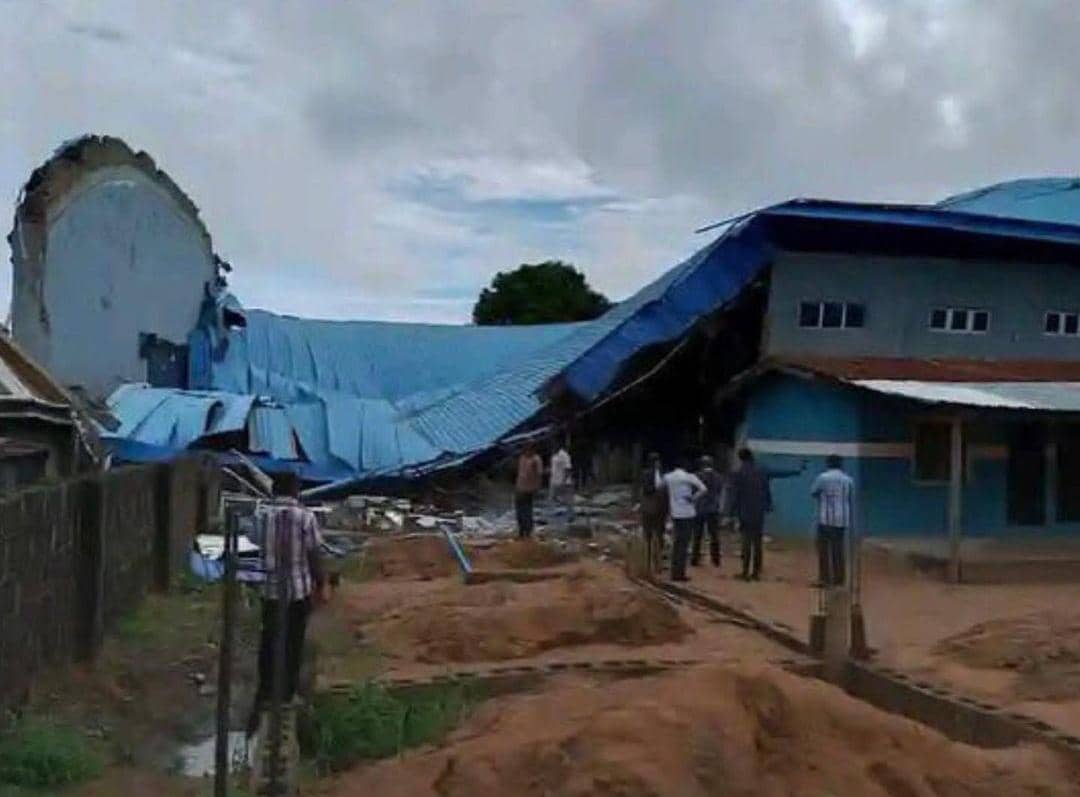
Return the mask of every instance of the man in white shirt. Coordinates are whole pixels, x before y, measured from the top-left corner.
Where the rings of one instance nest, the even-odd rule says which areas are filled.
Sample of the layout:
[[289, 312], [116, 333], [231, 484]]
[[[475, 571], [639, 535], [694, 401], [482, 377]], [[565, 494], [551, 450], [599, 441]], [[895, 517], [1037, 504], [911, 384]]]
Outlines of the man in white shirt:
[[817, 545], [819, 560], [819, 582], [825, 586], [838, 586], [845, 583], [845, 537], [852, 525], [854, 513], [854, 482], [842, 469], [842, 459], [837, 455], [830, 455], [826, 460], [827, 469], [816, 478], [812, 486], [811, 493], [817, 504]]
[[557, 451], [550, 458], [550, 469], [549, 492], [551, 501], [557, 505], [560, 513], [564, 515], [566, 524], [572, 522], [574, 515], [573, 505], [574, 493], [572, 479], [572, 462], [571, 457], [564, 445], [560, 445]]
[[674, 527], [674, 534], [671, 577], [673, 581], [687, 581], [686, 568], [689, 545], [696, 523], [696, 503], [707, 491], [706, 486], [697, 476], [687, 470], [690, 461], [690, 457], [681, 457], [677, 467], [662, 478], [668, 495], [670, 513]]

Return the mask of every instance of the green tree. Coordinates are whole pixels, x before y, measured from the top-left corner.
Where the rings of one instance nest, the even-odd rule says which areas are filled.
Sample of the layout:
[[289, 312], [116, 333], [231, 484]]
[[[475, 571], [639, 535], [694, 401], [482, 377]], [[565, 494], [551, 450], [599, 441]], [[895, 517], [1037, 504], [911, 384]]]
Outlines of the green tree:
[[513, 271], [497, 273], [489, 287], [483, 289], [473, 309], [473, 322], [479, 325], [539, 324], [590, 320], [604, 313], [612, 304], [607, 298], [589, 286], [583, 273], [571, 264], [560, 261], [547, 261], [537, 264], [523, 264]]

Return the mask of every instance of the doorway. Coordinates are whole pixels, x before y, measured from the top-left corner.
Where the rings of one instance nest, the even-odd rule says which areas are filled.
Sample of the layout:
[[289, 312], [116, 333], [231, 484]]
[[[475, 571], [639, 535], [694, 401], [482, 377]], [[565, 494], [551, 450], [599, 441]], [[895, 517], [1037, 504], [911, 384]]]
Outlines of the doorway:
[[1046, 430], [1041, 423], [1011, 425], [1009, 429], [1007, 480], [1007, 522], [1011, 525], [1046, 525], [1046, 461], [1045, 456]]

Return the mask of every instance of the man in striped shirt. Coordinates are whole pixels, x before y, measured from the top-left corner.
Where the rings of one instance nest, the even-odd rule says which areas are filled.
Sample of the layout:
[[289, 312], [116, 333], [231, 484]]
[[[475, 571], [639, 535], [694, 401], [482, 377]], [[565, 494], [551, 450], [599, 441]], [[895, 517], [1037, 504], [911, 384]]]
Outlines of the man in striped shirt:
[[817, 477], [812, 485], [811, 494], [817, 502], [817, 545], [819, 561], [819, 580], [822, 585], [829, 586], [843, 585], [846, 579], [845, 568], [845, 536], [852, 526], [854, 511], [854, 482], [842, 469], [842, 459], [837, 455], [830, 455], [826, 460], [826, 470]]
[[[258, 683], [253, 713], [249, 725], [249, 733], [257, 727], [259, 713], [271, 697], [278, 635], [285, 633], [285, 677], [282, 686], [282, 701], [289, 702], [298, 689], [306, 627], [313, 601], [325, 598], [326, 579], [320, 553], [321, 541], [315, 514], [298, 501], [300, 483], [296, 474], [284, 473], [275, 478], [276, 499], [262, 507], [256, 516], [257, 529], [255, 542], [260, 546], [261, 566], [266, 578], [262, 586], [262, 627], [258, 660]], [[286, 600], [285, 629], [279, 629], [280, 600]]]

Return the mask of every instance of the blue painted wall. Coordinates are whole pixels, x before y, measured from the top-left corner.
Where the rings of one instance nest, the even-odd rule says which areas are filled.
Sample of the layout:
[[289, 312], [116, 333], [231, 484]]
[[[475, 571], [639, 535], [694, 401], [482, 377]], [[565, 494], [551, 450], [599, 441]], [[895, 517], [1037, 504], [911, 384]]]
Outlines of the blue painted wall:
[[[749, 441], [885, 443], [913, 446], [913, 430], [917, 419], [929, 411], [922, 406], [847, 387], [782, 375], [771, 375], [761, 380], [747, 395], [745, 433]], [[857, 481], [860, 523], [865, 534], [881, 536], [946, 535], [948, 485], [915, 482], [911, 456], [847, 456], [844, 461], [846, 471]], [[1006, 514], [1006, 462], [1002, 450], [1008, 435], [1003, 422], [974, 423], [965, 428], [968, 450], [967, 479], [963, 495], [964, 533], [970, 536], [1080, 532], [1080, 525], [1053, 522], [1041, 527], [1009, 527]], [[759, 463], [770, 469], [797, 469], [805, 459], [808, 468], [796, 477], [772, 481], [775, 508], [767, 526], [769, 533], [784, 536], [804, 536], [814, 533], [814, 506], [809, 494], [812, 479], [824, 468], [824, 452], [819, 456], [792, 454], [758, 453]]]
[[[1080, 357], [1080, 337], [1043, 335], [1045, 313], [1049, 310], [1080, 311], [1080, 273], [1075, 266], [1052, 264], [997, 263], [971, 260], [780, 252], [773, 263], [767, 327], [767, 352], [774, 355], [934, 357], [1013, 359], [1075, 359]], [[804, 300], [832, 300], [864, 303], [866, 312], [864, 329], [801, 329], [797, 323], [799, 303]], [[982, 307], [991, 311], [990, 330], [984, 334], [949, 334], [928, 329], [929, 313], [934, 306]]]

